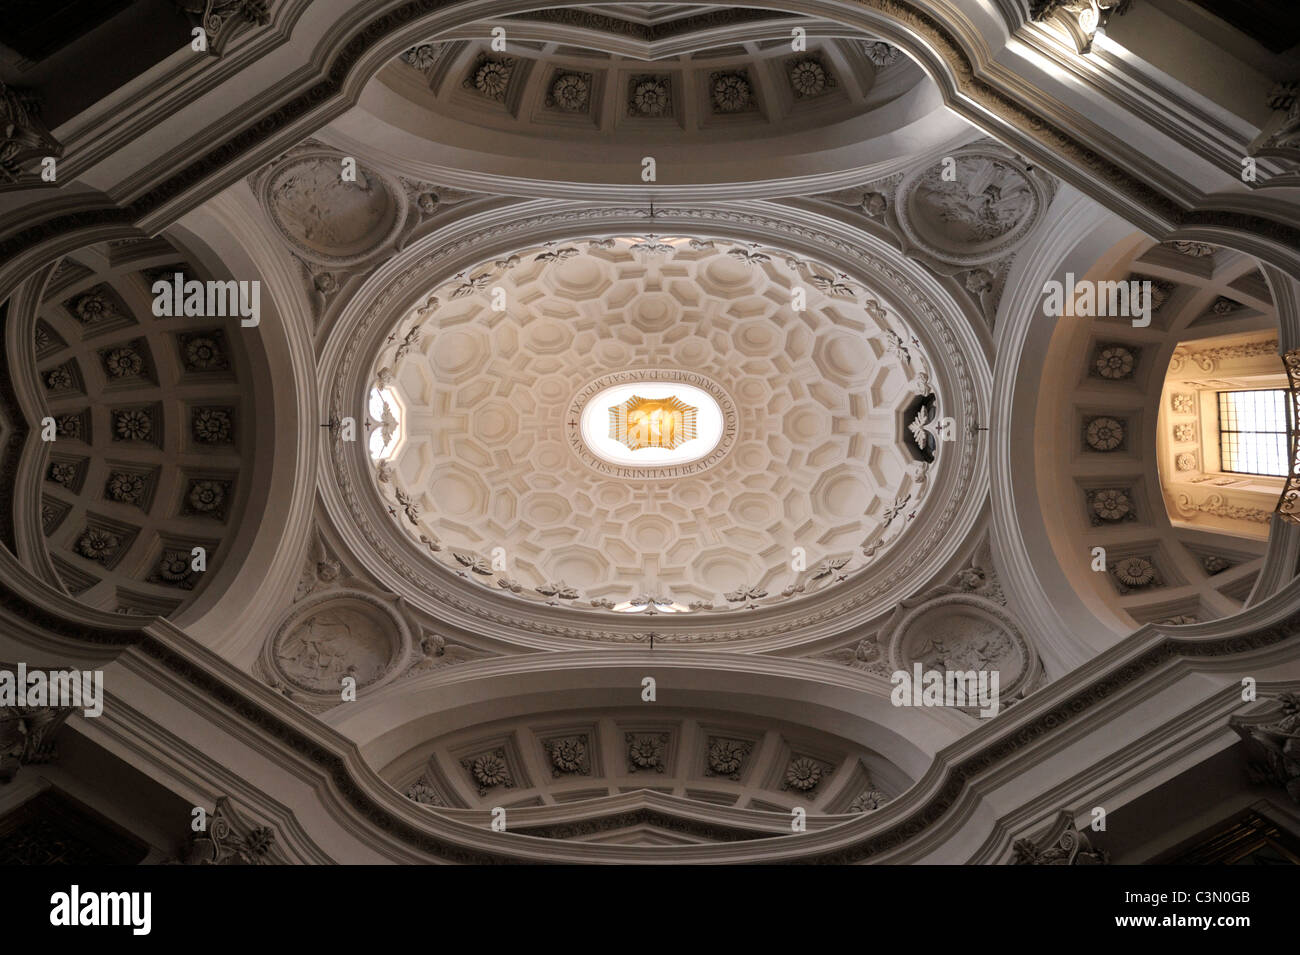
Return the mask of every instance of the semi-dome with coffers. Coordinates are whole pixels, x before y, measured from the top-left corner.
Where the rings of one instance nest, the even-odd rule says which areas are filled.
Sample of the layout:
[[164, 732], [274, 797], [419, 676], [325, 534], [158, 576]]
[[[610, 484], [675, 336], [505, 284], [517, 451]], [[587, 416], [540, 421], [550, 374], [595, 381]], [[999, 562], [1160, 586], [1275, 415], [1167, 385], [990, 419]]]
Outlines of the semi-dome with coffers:
[[668, 5], [653, 14], [616, 5], [538, 10], [505, 17], [411, 47], [386, 66], [366, 89], [357, 110], [331, 132], [334, 146], [379, 156], [411, 175], [471, 189], [492, 181], [516, 194], [535, 194], [541, 188], [568, 190], [574, 197], [662, 183], [676, 194], [734, 194], [760, 181], [762, 194], [800, 189], [811, 179], [853, 185], [867, 176], [909, 169], [907, 158], [918, 149], [959, 144], [967, 130], [944, 109], [938, 88], [901, 49], [868, 33], [815, 17], [719, 6]]

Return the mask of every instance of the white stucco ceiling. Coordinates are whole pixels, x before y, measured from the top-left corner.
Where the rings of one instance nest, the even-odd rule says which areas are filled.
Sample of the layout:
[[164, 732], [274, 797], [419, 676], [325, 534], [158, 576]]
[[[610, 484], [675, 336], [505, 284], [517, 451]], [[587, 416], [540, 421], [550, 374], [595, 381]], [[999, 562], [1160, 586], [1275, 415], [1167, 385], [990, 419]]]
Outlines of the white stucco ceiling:
[[[405, 318], [374, 364], [400, 403], [402, 439], [379, 473], [381, 491], [396, 488], [419, 516], [402, 524], [413, 536], [440, 543], [439, 557], [490, 568], [500, 588], [601, 607], [649, 595], [698, 610], [744, 603], [746, 592], [796, 590], [813, 585], [809, 575], [851, 574], [868, 563], [860, 549], [913, 519], [921, 507], [925, 474], [903, 414], [929, 387], [928, 364], [903, 319], [855, 281], [786, 254], [737, 243], [670, 241], [647, 253], [645, 239], [625, 238], [528, 250], [480, 284], [470, 275], [436, 291], [410, 322]], [[672, 375], [717, 385], [730, 418], [725, 444], [699, 463], [647, 471], [600, 464], [584, 444], [577, 422], [593, 382], [672, 380]], [[791, 295], [804, 297], [806, 308], [794, 310]], [[503, 308], [492, 308], [496, 288]]]

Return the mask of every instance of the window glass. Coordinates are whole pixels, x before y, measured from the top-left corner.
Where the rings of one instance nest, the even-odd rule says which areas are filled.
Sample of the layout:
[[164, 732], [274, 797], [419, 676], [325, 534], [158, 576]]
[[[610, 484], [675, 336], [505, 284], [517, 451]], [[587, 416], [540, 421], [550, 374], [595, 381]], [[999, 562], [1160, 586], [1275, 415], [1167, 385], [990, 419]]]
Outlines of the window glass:
[[1221, 467], [1225, 471], [1276, 476], [1287, 476], [1289, 452], [1287, 391], [1283, 390], [1218, 392], [1218, 403]]

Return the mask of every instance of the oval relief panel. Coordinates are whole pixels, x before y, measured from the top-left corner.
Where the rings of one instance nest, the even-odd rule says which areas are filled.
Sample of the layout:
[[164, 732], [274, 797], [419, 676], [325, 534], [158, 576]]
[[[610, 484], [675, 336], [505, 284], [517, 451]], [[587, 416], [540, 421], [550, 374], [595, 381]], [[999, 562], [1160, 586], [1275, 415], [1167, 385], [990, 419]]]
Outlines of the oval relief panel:
[[405, 193], [373, 170], [359, 164], [355, 168], [355, 182], [342, 179], [344, 157], [323, 148], [302, 153], [279, 164], [262, 185], [262, 201], [278, 232], [305, 260], [335, 266], [358, 263], [395, 239], [407, 215]]
[[906, 178], [900, 185], [896, 207], [900, 227], [910, 243], [943, 263], [967, 267], [992, 262], [1010, 253], [1029, 234], [1049, 198], [1046, 188], [1016, 160], [989, 152], [958, 152]]
[[1036, 670], [1036, 657], [1013, 621], [998, 603], [971, 595], [951, 594], [927, 602], [910, 611], [895, 625], [890, 643], [890, 657], [893, 668], [910, 672], [917, 661], [926, 670], [998, 671], [999, 695], [1005, 700], [1017, 693]]
[[410, 643], [409, 627], [388, 604], [368, 594], [331, 592], [299, 603], [277, 630], [264, 655], [264, 662], [271, 673], [293, 688], [339, 700], [344, 676], [354, 678], [358, 690], [374, 685], [393, 671]]

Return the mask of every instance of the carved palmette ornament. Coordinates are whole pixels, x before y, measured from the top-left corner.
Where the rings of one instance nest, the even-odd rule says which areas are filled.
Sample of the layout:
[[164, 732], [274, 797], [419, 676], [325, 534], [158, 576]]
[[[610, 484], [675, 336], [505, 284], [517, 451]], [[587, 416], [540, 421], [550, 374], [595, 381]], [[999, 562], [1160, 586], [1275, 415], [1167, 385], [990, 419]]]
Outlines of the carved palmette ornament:
[[298, 601], [318, 590], [324, 590], [336, 584], [345, 574], [341, 563], [333, 557], [318, 529], [313, 535], [306, 555], [303, 562], [299, 581], [295, 591], [294, 602]]

